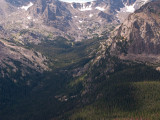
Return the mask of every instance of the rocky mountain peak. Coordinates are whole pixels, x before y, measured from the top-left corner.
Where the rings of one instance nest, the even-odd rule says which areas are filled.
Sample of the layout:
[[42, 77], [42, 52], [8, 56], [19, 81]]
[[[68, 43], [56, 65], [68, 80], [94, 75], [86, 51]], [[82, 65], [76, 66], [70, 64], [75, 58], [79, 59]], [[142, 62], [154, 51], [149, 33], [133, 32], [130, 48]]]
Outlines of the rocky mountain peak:
[[[128, 15], [133, 12], [140, 6], [147, 2], [146, 0], [136, 0], [138, 1], [132, 0], [99, 0], [90, 2], [82, 3], [70, 3], [64, 2], [57, 0], [24, 0], [15, 2], [11, 1], [7, 1], [3, 0], [7, 6], [12, 6], [10, 7], [4, 7], [6, 8], [15, 9], [15, 13], [10, 15], [7, 20], [8, 24], [12, 24], [13, 28], [24, 29], [34, 28], [35, 29], [38, 27], [42, 27], [47, 31], [54, 31], [55, 35], [54, 36], [60, 35], [65, 37], [67, 36], [71, 36], [71, 38], [78, 41], [84, 39], [88, 38], [92, 38], [95, 34], [100, 35], [101, 35], [102, 32], [106, 31], [106, 26], [112, 26], [110, 25], [120, 24], [120, 22], [123, 22]], [[10, 10], [3, 9], [1, 13], [3, 17], [0, 18], [3, 18], [5, 12], [8, 16], [10, 13], [5, 11], [10, 11]], [[20, 23], [18, 25], [14, 26], [13, 27], [13, 23], [18, 23], [16, 22]], [[6, 24], [6, 20], [4, 18], [2, 24]], [[2, 9], [4, 5], [1, 7], [0, 5], [0, 9]], [[10, 12], [13, 13], [13, 10]], [[18, 5], [14, 5], [14, 4], [14, 3]]]
[[[155, 57], [160, 55], [160, 14], [160, 3], [159, 1], [155, 1], [147, 4], [143, 6], [133, 14], [129, 15], [128, 19], [115, 31], [110, 39], [110, 41], [114, 41], [112, 44], [112, 50], [111, 50], [113, 54], [117, 54], [121, 55], [122, 53], [127, 55], [125, 57], [123, 56], [125, 59], [134, 59], [139, 55], [141, 54], [143, 57], [143, 59], [145, 62], [144, 57], [148, 58], [151, 57], [157, 60], [158, 59], [159, 61], [159, 57]], [[138, 59], [142, 59], [141, 57]]]

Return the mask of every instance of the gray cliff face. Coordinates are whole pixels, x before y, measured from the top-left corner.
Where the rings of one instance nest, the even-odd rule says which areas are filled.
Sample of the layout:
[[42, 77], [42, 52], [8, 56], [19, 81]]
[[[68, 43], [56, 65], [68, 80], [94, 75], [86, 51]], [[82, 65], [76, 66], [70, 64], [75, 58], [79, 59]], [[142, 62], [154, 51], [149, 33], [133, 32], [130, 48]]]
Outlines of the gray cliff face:
[[[45, 57], [40, 53], [36, 51], [27, 49], [21, 46], [19, 46], [11, 42], [6, 40], [7, 39], [1, 39], [0, 37], [0, 60], [1, 76], [0, 76], [1, 78], [7, 76], [9, 77], [10, 75], [8, 74], [12, 72], [15, 73], [18, 71], [22, 71], [21, 75], [23, 76], [27, 76], [25, 75], [30, 74], [31, 71], [28, 71], [28, 69], [30, 69], [34, 71], [41, 72], [49, 70], [47, 64], [46, 60], [47, 61], [46, 57]], [[5, 70], [8, 70], [6, 73]]]
[[51, 26], [55, 28], [57, 28], [63, 31], [66, 31], [68, 26], [70, 26], [69, 24], [69, 20], [71, 20], [71, 15], [69, 10], [67, 10], [65, 3], [62, 3], [58, 1], [52, 0], [47, 1], [45, 0], [40, 0], [33, 6], [34, 7], [30, 9], [30, 13], [34, 15], [34, 17], [40, 17], [40, 19], [42, 19], [46, 25]]
[[[155, 2], [149, 3], [142, 7], [134, 13], [130, 15], [129, 16], [127, 20], [116, 30], [114, 32], [110, 39], [110, 41], [114, 41], [112, 44], [112, 48], [111, 50], [113, 54], [121, 55], [122, 54], [126, 54], [126, 56], [123, 56], [126, 58], [132, 55], [133, 56], [140, 55], [147, 57], [151, 57], [155, 56], [155, 57], [160, 55], [160, 14], [160, 6], [159, 8], [160, 2], [159, 1]], [[159, 59], [159, 57], [155, 58], [158, 59]], [[134, 57], [131, 57], [131, 58], [132, 59]]]
[[[44, 31], [48, 32], [52, 31], [52, 33], [54, 37], [58, 36], [62, 36], [64, 37], [69, 36], [73, 40], [80, 41], [87, 38], [91, 38], [96, 35], [101, 36], [101, 33], [114, 26], [123, 22], [126, 17], [136, 9], [137, 9], [141, 6], [146, 3], [146, 0], [137, 1], [133, 0], [98, 0], [93, 2], [81, 3], [67, 3], [56, 0], [27, 0], [17, 1], [16, 3], [14, 0], [12, 5], [12, 1], [7, 1], [3, 0], [3, 4], [4, 3], [6, 7], [0, 6], [0, 9], [3, 9], [1, 13], [1, 17], [0, 18], [2, 19], [1, 24], [3, 24], [4, 25], [6, 29], [30, 29], [34, 30], [39, 29], [39, 31]], [[26, 7], [31, 4], [29, 3], [32, 2], [33, 4], [27, 8]], [[8, 19], [4, 19], [4, 18], [6, 14]], [[11, 10], [6, 10], [6, 8], [8, 8]]]
[[56, 29], [62, 31], [58, 33], [60, 33], [62, 36], [63, 32], [64, 32], [78, 40], [86, 38], [86, 36], [89, 38], [96, 34], [100, 35], [103, 31], [105, 31], [108, 26], [114, 26], [114, 25], [124, 21], [127, 16], [135, 10], [139, 8], [144, 4], [150, 1], [148, 0], [119, 0], [120, 1], [114, 0], [99, 0], [91, 2], [83, 3], [66, 3], [56, 0], [38, 0], [29, 11], [35, 17], [37, 17], [42, 20], [45, 25], [50, 26], [51, 26]]

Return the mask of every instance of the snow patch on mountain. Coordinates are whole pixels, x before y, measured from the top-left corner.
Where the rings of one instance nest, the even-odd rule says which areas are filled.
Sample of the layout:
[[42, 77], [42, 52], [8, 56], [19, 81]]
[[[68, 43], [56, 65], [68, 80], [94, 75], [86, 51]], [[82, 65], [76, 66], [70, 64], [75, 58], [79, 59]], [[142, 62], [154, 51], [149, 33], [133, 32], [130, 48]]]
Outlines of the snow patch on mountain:
[[22, 6], [21, 9], [23, 9], [27, 11], [32, 5], [33, 7], [33, 3], [31, 2], [26, 6]]
[[31, 20], [31, 16], [28, 16], [27, 19], [30, 20]]
[[71, 4], [71, 7], [74, 8], [73, 4]]
[[90, 14], [89, 17], [93, 17], [93, 14]]
[[126, 11], [127, 12], [133, 13], [135, 10], [134, 6], [136, 5], [135, 4], [131, 5], [127, 6], [129, 5], [125, 5]]
[[92, 10], [92, 3], [88, 6], [85, 5], [85, 3], [82, 3], [81, 5], [82, 7], [78, 10], [83, 11], [87, 11]]
[[125, 12], [132, 13], [137, 9], [138, 9], [143, 5], [149, 2], [150, 1], [152, 0], [138, 0], [136, 1], [135, 2], [135, 3], [131, 5], [127, 5], [126, 3], [122, 3], [124, 4], [124, 7], [120, 9], [121, 10], [116, 12], [118, 13], [119, 12], [123, 12], [124, 13]]
[[148, 0], [143, 0], [144, 2], [144, 4], [150, 1]]
[[103, 7], [96, 6], [98, 7], [94, 8], [101, 11], [105, 11], [105, 8]]
[[84, 21], [79, 20], [79, 23], [82, 23]]

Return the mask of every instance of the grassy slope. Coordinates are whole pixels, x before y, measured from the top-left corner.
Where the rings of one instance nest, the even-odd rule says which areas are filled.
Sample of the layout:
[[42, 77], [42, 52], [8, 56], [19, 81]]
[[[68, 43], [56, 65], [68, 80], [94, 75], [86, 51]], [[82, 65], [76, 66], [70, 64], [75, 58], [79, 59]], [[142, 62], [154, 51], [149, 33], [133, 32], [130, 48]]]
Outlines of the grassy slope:
[[114, 119], [123, 120], [128, 120], [132, 118], [135, 119], [140, 119], [140, 118], [148, 120], [156, 120], [160, 119], [160, 87], [160, 73], [156, 71], [149, 67], [141, 66], [139, 67], [129, 68], [125, 70], [120, 71], [112, 75], [109, 79], [102, 83], [98, 91], [101, 93], [102, 97], [96, 100], [91, 104], [85, 106], [80, 109], [75, 110], [70, 116], [70, 120], [110, 120]]

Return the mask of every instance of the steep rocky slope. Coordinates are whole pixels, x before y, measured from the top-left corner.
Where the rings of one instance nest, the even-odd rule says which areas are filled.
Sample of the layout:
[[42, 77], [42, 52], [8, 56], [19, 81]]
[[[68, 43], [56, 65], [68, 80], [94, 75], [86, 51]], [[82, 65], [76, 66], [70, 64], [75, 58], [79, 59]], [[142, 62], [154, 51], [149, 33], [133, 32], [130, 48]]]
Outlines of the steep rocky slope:
[[[39, 0], [37, 4], [34, 5], [32, 9], [29, 10], [31, 14], [33, 10], [34, 12], [34, 16], [38, 16], [43, 20], [46, 25], [48, 25], [52, 26], [57, 29], [64, 32], [64, 33], [69, 35], [70, 36], [75, 38], [75, 40], [80, 40], [85, 38], [89, 38], [95, 35], [95, 34], [100, 35], [104, 31], [115, 25], [120, 23], [120, 19], [122, 23], [123, 22], [121, 19], [123, 16], [123, 20], [131, 13], [135, 10], [137, 9], [144, 4], [148, 2], [149, 1], [144, 0], [138, 1], [130, 1], [132, 0], [127, 1], [123, 1], [121, 0], [117, 2], [118, 1], [114, 1], [104, 0], [106, 1], [100, 0], [91, 2], [83, 3], [66, 3], [58, 1], [51, 1], [53, 0], [47, 1]], [[61, 32], [62, 36], [64, 34]]]
[[4, 39], [0, 38], [0, 59], [1, 73], [0, 78], [10, 77], [9, 78], [12, 79], [10, 76], [12, 74], [10, 73], [15, 73], [19, 71], [21, 71], [20, 75], [19, 73], [19, 78], [23, 76], [23, 77], [27, 75], [28, 74], [32, 74], [31, 71], [27, 71], [30, 69], [34, 71], [41, 72], [48, 70], [49, 70], [46, 61], [47, 63], [47, 59], [42, 54], [31, 49], [27, 49], [22, 46], [19, 46], [14, 43], [10, 42], [11, 41], [6, 41], [6, 39]]
[[[83, 94], [90, 93], [94, 92], [96, 89], [100, 89], [99, 84], [100, 86], [102, 81], [106, 81], [111, 77], [109, 76], [122, 70], [128, 69], [128, 67], [132, 67], [136, 65], [145, 65], [153, 67], [153, 69], [159, 71], [160, 57], [159, 48], [160, 48], [159, 44], [160, 36], [159, 31], [160, 33], [160, 15], [159, 17], [160, 11], [160, 2], [158, 1], [154, 1], [156, 2], [152, 2], [148, 3], [137, 10], [133, 13], [129, 15], [128, 19], [113, 31], [109, 38], [104, 42], [101, 45], [99, 49], [100, 49], [97, 53], [97, 57], [92, 60], [90, 64], [90, 70], [88, 73], [88, 77], [84, 78], [87, 80], [88, 84], [89, 85], [85, 85], [86, 89]], [[86, 73], [84, 71], [80, 76]]]
[[114, 32], [110, 39], [111, 42], [112, 40], [112, 46], [111, 50], [113, 54], [119, 55], [121, 58], [128, 59], [137, 59], [135, 58], [141, 59], [145, 61], [149, 61], [152, 62], [152, 60], [159, 60], [160, 48], [160, 14], [160, 8], [159, 6], [160, 2], [158, 1], [156, 2], [149, 3], [142, 7], [134, 13], [130, 15], [129, 16], [127, 20], [115, 31]]
[[100, 77], [104, 75], [105, 76], [111, 73], [113, 73], [118, 69], [119, 69], [127, 64], [128, 65], [127, 61], [138, 63], [154, 66], [154, 70], [155, 69], [159, 70], [160, 57], [159, 48], [160, 48], [159, 44], [160, 36], [159, 31], [160, 33], [160, 25], [159, 6], [160, 2], [158, 1], [154, 1], [156, 2], [151, 2], [146, 4], [139, 9], [134, 12], [134, 13], [130, 14], [126, 20], [112, 32], [109, 38], [105, 42], [101, 44], [99, 53], [98, 51], [97, 53], [97, 57], [92, 61], [93, 66], [91, 68], [93, 78], [91, 79], [95, 79], [94, 77], [99, 78], [95, 76], [98, 74]]
[[[56, 37], [57, 36], [62, 36], [72, 40], [80, 41], [87, 38], [91, 38], [95, 36], [101, 36], [101, 32], [108, 31], [118, 24], [123, 21], [121, 18], [125, 19], [127, 15], [130, 13], [134, 12], [134, 10], [139, 8], [139, 7], [147, 2], [143, 0], [139, 1], [133, 1], [131, 0], [127, 1], [123, 1], [121, 0], [117, 2], [118, 1], [100, 0], [91, 2], [83, 3], [68, 3], [56, 0], [47, 0], [49, 1], [43, 0], [29, 1], [27, 0], [21, 1], [18, 3], [14, 3], [18, 5], [18, 7], [13, 4], [11, 5], [9, 0], [7, 2], [3, 0], [7, 6], [4, 8], [10, 8], [15, 9], [15, 12], [11, 12], [7, 13], [7, 20], [2, 18], [1, 23], [5, 29], [11, 30], [15, 29], [19, 31], [23, 29], [31, 30], [32, 31], [39, 32], [39, 34], [44, 34], [47, 36], [51, 36], [52, 33], [52, 38]], [[5, 6], [3, 5], [2, 9]], [[13, 6], [11, 7], [7, 7], [9, 6]]]

